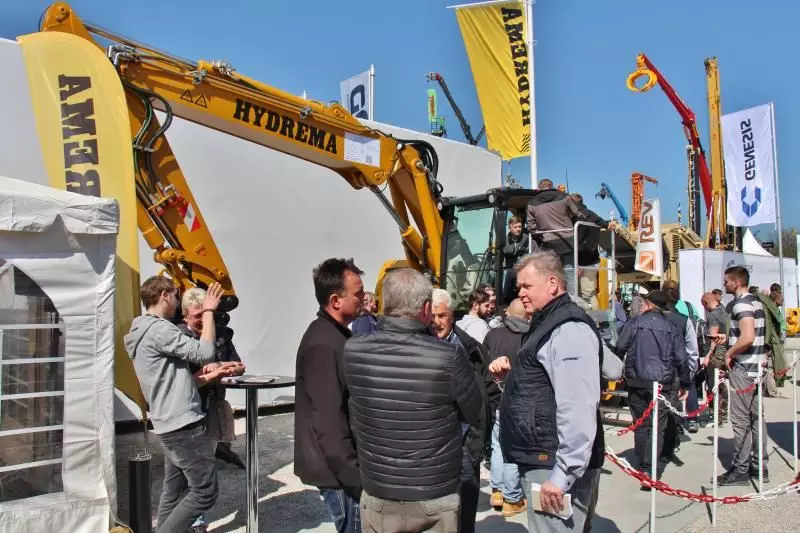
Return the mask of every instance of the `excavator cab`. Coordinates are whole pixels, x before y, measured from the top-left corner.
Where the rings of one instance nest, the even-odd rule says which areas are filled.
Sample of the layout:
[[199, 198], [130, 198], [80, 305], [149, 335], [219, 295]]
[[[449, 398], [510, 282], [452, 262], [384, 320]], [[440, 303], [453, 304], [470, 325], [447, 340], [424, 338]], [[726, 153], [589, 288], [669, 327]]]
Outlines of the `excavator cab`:
[[442, 198], [439, 210], [444, 226], [442, 245], [442, 276], [439, 284], [451, 295], [453, 309], [458, 317], [468, 311], [470, 295], [474, 289], [483, 284], [491, 284], [495, 289], [498, 306], [509, 304], [503, 289], [509, 270], [505, 267], [502, 249], [506, 242], [508, 222], [511, 216], [519, 216], [524, 220], [527, 203], [535, 191], [530, 189], [508, 188], [493, 188], [481, 194], [457, 198]]

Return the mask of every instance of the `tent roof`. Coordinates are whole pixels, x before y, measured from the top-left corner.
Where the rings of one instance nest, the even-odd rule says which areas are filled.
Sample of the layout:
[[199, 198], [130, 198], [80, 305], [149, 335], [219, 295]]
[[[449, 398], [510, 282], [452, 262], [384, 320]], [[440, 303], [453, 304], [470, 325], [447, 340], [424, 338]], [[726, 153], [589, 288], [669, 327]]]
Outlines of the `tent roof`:
[[0, 231], [29, 232], [45, 232], [60, 219], [69, 232], [75, 234], [118, 234], [119, 224], [119, 206], [117, 200], [83, 195], [6, 177], [0, 176]]

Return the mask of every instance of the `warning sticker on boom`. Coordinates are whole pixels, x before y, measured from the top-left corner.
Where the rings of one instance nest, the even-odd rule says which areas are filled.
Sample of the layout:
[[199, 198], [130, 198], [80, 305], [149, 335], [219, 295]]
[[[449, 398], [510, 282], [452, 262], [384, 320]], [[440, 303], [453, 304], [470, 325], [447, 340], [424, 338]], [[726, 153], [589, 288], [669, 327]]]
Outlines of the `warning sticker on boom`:
[[344, 152], [344, 160], [364, 164], [376, 167], [380, 167], [380, 140], [349, 133], [345, 133]]

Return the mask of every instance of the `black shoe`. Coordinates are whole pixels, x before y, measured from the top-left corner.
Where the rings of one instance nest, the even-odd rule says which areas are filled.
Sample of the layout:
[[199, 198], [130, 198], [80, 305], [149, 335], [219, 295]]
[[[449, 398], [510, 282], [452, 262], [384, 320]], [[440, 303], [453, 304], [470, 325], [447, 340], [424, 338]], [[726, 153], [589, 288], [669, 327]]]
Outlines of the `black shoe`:
[[697, 421], [695, 420], [689, 420], [687, 426], [687, 431], [690, 433], [697, 433], [699, 429], [699, 425]]
[[[751, 467], [749, 470], [749, 477], [754, 480], [758, 480], [758, 467]], [[762, 474], [762, 480], [765, 484], [769, 482], [769, 473], [768, 468], [764, 467]]]
[[744, 473], [740, 473], [732, 470], [730, 470], [717, 477], [717, 483], [721, 486], [746, 486], [750, 485], [750, 476]]

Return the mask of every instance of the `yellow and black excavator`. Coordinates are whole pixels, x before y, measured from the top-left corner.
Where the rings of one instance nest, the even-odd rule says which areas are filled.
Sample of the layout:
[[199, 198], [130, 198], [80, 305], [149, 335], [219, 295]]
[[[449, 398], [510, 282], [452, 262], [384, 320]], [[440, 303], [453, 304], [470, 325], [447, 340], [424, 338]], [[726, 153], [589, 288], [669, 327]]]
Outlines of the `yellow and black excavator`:
[[[154, 254], [154, 258], [181, 289], [220, 282], [225, 290], [224, 311], [232, 311], [238, 302], [231, 277], [164, 133], [175, 116], [332, 169], [356, 189], [370, 189], [397, 223], [406, 259], [387, 261], [379, 274], [377, 292], [387, 270], [407, 266], [419, 270], [452, 295], [457, 312], [465, 312], [470, 292], [481, 283], [493, 284], [502, 305], [504, 269], [503, 253], [508, 216], [523, 213], [533, 190], [495, 188], [467, 198], [447, 198], [437, 178], [438, 161], [435, 149], [426, 141], [401, 139], [364, 125], [337, 103], [328, 105], [298, 97], [240, 74], [224, 61], [187, 61], [84, 22], [67, 3], [53, 3], [43, 14], [39, 31], [68, 33], [84, 38], [106, 51], [124, 86], [129, 114], [134, 155], [139, 227]], [[163, 123], [155, 111], [163, 113]]]

